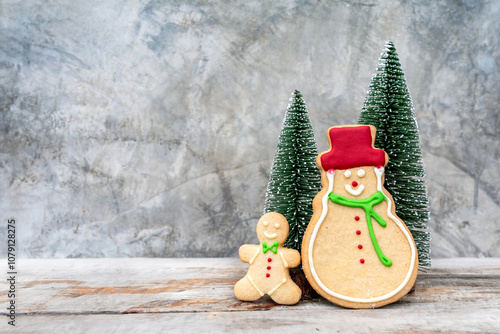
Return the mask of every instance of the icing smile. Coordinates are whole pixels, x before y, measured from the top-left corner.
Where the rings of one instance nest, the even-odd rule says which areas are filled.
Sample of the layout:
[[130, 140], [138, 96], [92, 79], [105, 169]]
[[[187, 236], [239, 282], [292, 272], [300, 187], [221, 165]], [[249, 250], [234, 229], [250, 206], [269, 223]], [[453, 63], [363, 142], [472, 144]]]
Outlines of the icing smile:
[[360, 185], [358, 189], [354, 190], [355, 189], [352, 189], [351, 185], [345, 185], [345, 188], [348, 193], [354, 196], [359, 196], [363, 191], [365, 187], [363, 186], [365, 185]]
[[264, 232], [264, 236], [268, 239], [274, 239], [278, 236], [277, 235], [276, 233], [272, 234], [268, 234], [267, 232]]

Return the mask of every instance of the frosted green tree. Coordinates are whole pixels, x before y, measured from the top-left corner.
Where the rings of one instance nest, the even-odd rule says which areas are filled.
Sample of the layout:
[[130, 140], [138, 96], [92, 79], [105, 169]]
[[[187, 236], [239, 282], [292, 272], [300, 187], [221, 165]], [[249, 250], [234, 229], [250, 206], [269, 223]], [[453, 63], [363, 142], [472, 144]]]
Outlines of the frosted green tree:
[[312, 206], [313, 197], [321, 190], [321, 174], [316, 165], [315, 160], [318, 154], [314, 134], [306, 105], [300, 92], [295, 90], [292, 94], [284, 119], [267, 188], [264, 213], [271, 212], [278, 212], [285, 216], [289, 224], [290, 230], [288, 238], [284, 247], [296, 249], [300, 252], [303, 235], [313, 213]]
[[385, 150], [389, 156], [389, 163], [386, 168], [385, 177], [386, 188], [394, 198], [397, 215], [403, 220], [410, 230], [416, 243], [419, 255], [419, 267], [424, 270], [430, 267], [430, 232], [427, 225], [430, 217], [428, 196], [424, 179], [425, 175], [420, 144], [418, 128], [413, 106], [400, 61], [393, 43], [389, 41], [379, 60], [377, 70], [371, 81], [358, 123], [375, 126], [377, 130], [375, 147]]

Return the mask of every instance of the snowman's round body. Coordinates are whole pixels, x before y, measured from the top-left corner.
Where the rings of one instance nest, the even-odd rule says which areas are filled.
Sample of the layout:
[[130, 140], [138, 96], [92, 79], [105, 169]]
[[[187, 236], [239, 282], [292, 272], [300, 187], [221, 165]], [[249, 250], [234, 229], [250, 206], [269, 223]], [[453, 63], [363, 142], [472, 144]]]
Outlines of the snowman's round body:
[[392, 197], [383, 186], [384, 167], [380, 165], [322, 171], [322, 189], [315, 198], [313, 203], [314, 213], [303, 239], [302, 254], [304, 271], [313, 288], [325, 298], [344, 307], [357, 308], [371, 308], [383, 306], [397, 300], [406, 294], [414, 284], [418, 268], [418, 260], [417, 251], [411, 234], [405, 225], [396, 215]]

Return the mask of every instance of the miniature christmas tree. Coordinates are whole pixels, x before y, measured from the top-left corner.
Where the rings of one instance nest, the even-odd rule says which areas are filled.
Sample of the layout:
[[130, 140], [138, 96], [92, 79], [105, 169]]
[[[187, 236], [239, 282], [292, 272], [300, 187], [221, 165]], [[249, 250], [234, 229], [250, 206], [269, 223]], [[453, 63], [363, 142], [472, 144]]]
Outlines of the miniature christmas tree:
[[389, 41], [379, 60], [376, 74], [372, 78], [358, 123], [375, 126], [377, 130], [375, 147], [385, 150], [389, 156], [389, 162], [386, 168], [385, 176], [386, 188], [394, 198], [396, 209], [396, 214], [403, 220], [410, 230], [416, 243], [419, 255], [419, 267], [424, 270], [430, 267], [430, 234], [427, 224], [429, 220], [429, 207], [426, 186], [424, 180], [425, 174], [420, 145], [418, 128], [411, 99], [399, 58], [393, 43]]
[[300, 92], [296, 90], [292, 93], [280, 134], [273, 165], [271, 172], [266, 194], [264, 214], [268, 212], [279, 212], [288, 220], [290, 231], [284, 247], [295, 249], [300, 252], [303, 235], [313, 213], [312, 206], [313, 199], [321, 187], [321, 175], [315, 161], [318, 154], [314, 135], [307, 108]]

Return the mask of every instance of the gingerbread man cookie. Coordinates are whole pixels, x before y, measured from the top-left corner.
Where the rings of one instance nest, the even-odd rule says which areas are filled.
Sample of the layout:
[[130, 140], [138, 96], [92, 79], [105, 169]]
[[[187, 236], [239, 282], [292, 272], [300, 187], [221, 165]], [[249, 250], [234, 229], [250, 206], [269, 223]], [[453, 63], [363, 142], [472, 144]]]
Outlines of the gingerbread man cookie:
[[275, 212], [271, 212], [262, 216], [258, 222], [256, 230], [260, 245], [242, 245], [239, 250], [239, 256], [242, 262], [249, 263], [250, 266], [246, 275], [236, 283], [234, 290], [235, 296], [239, 299], [245, 301], [254, 301], [267, 294], [277, 303], [289, 305], [295, 304], [301, 299], [301, 290], [291, 279], [289, 273], [289, 268], [294, 268], [300, 264], [300, 255], [298, 251], [290, 249], [284, 248], [283, 245], [287, 238], [289, 230], [288, 222], [283, 215]]
[[323, 187], [313, 201], [313, 215], [303, 238], [302, 251], [303, 269], [312, 287], [321, 295], [332, 302], [348, 308], [376, 308], [396, 301], [405, 295], [415, 283], [418, 267], [418, 254], [412, 235], [401, 219], [396, 215], [393, 198], [384, 186], [384, 171], [390, 157], [382, 150], [374, 148], [376, 129], [372, 126], [340, 126], [330, 128], [327, 133], [331, 149], [318, 155], [317, 164], [321, 171]]

